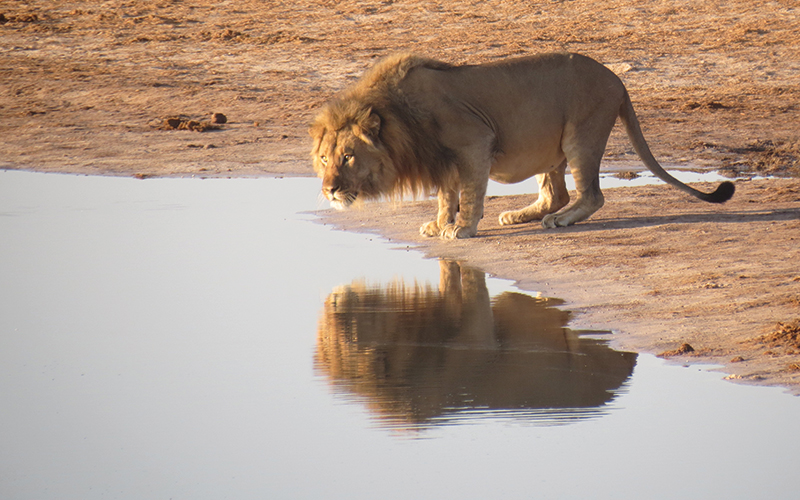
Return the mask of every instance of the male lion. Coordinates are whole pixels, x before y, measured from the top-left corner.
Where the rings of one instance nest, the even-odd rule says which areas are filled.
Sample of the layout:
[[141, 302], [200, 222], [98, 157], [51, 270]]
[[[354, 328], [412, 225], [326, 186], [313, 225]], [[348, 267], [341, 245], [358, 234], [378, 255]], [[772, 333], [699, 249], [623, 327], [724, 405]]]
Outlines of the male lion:
[[[556, 53], [506, 60], [489, 64], [457, 66], [408, 54], [389, 56], [367, 71], [361, 79], [324, 106], [309, 129], [314, 141], [312, 152], [314, 168], [322, 180], [322, 191], [336, 208], [348, 206], [358, 198], [438, 192], [438, 217], [420, 227], [420, 234], [452, 239], [474, 236], [483, 213], [484, 198], [489, 178], [504, 183], [515, 183], [536, 175], [540, 187], [537, 201], [524, 209], [501, 213], [500, 224], [517, 224], [541, 218], [544, 228], [570, 225], [588, 218], [605, 203], [599, 185], [599, 168], [606, 144], [617, 117], [621, 118], [636, 152], [650, 171], [667, 183], [708, 202], [723, 203], [734, 194], [734, 184], [725, 181], [712, 193], [699, 192], [674, 178], [657, 163], [645, 141], [628, 94], [621, 80], [603, 65], [587, 57], [568, 53]], [[567, 164], [575, 181], [578, 199], [568, 208], [569, 197], [564, 178]]]

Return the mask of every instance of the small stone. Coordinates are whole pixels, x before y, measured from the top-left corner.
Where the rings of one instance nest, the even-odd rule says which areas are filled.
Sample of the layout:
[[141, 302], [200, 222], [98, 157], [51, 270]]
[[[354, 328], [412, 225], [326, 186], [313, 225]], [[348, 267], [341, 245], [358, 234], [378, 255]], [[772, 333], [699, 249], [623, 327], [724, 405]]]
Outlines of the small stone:
[[174, 129], [178, 129], [179, 126], [183, 123], [183, 119], [172, 117], [174, 118], [169, 118], [165, 119], [163, 123], [167, 127]]
[[677, 349], [670, 351], [666, 351], [661, 353], [656, 356], [660, 357], [665, 358], [687, 354], [694, 352], [695, 350], [689, 343], [684, 343]]

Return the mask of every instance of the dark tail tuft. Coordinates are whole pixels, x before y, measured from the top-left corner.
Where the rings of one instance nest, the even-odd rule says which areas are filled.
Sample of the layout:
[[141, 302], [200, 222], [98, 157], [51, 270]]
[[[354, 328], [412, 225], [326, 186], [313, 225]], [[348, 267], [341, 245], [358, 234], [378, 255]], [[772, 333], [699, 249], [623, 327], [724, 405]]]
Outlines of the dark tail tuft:
[[723, 181], [714, 192], [708, 194], [706, 199], [704, 200], [713, 203], [723, 203], [731, 199], [735, 191], [735, 186], [732, 182], [728, 181]]

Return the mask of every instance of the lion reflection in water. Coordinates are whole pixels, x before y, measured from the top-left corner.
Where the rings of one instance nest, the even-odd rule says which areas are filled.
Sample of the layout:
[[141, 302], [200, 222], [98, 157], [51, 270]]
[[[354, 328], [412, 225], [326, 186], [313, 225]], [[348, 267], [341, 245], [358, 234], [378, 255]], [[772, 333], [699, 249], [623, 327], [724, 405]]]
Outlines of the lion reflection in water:
[[556, 308], [562, 301], [507, 292], [490, 299], [483, 272], [442, 260], [439, 288], [417, 283], [411, 286], [399, 280], [378, 288], [359, 281], [335, 289], [326, 300], [319, 324], [315, 365], [337, 390], [365, 402], [389, 427], [418, 428], [476, 415], [511, 415], [552, 423], [563, 422], [598, 414], [631, 375], [637, 354], [610, 350], [603, 341], [580, 337], [581, 332], [566, 328], [571, 313]]

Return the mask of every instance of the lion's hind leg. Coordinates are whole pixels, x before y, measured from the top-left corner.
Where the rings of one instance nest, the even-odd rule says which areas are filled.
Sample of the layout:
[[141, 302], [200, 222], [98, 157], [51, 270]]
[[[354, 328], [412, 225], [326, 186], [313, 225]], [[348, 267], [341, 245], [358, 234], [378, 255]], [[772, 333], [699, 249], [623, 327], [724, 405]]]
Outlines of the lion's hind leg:
[[536, 175], [539, 186], [539, 192], [537, 200], [532, 204], [522, 209], [514, 211], [507, 211], [500, 214], [499, 221], [501, 225], [519, 224], [542, 219], [547, 215], [556, 212], [566, 206], [569, 202], [570, 198], [565, 181], [566, 160], [555, 169], [548, 173]]
[[565, 126], [562, 137], [562, 150], [566, 157], [577, 190], [577, 198], [572, 205], [556, 213], [546, 215], [542, 220], [542, 225], [546, 228], [565, 227], [587, 219], [604, 205], [604, 198], [600, 188], [600, 166], [609, 136], [619, 113], [619, 104], [614, 99], [603, 101], [601, 108], [594, 110], [582, 120], [576, 123], [569, 123]]
[[600, 189], [599, 176], [599, 169], [600, 157], [593, 159], [585, 159], [586, 163], [582, 163], [580, 159], [571, 164], [572, 175], [576, 185], [577, 199], [572, 205], [565, 209], [545, 216], [542, 220], [542, 225], [546, 228], [565, 227], [587, 219], [604, 205], [604, 197]]

